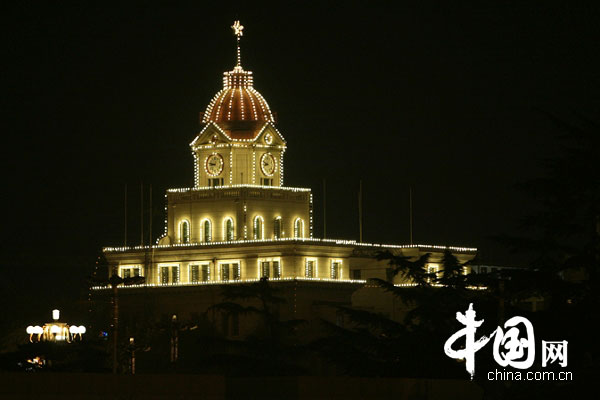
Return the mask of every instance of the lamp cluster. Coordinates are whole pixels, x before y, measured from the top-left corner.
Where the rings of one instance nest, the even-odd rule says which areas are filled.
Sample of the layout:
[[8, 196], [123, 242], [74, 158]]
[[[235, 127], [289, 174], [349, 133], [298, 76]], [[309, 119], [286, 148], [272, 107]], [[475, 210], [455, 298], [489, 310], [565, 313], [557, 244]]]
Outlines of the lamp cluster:
[[29, 326], [26, 328], [26, 332], [29, 336], [30, 343], [43, 341], [56, 342], [65, 342], [70, 343], [73, 341], [82, 339], [82, 335], [86, 333], [86, 327], [82, 325], [78, 326], [72, 324], [71, 326], [64, 322], [59, 322], [60, 314], [59, 310], [53, 310], [52, 314], [53, 316], [53, 322], [46, 323], [42, 326]]

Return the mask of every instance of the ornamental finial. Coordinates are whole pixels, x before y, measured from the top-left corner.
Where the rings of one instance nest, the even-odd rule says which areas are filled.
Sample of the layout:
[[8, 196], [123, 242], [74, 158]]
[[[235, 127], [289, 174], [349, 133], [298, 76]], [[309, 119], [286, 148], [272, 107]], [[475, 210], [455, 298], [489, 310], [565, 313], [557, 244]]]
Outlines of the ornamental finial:
[[244, 27], [241, 25], [239, 20], [236, 20], [232, 26], [231, 27], [234, 31], [234, 33], [238, 38], [242, 36], [243, 36], [243, 31]]
[[231, 27], [233, 30], [237, 40], [237, 60], [236, 69], [242, 70], [241, 69], [241, 60], [240, 43], [240, 39], [242, 35], [243, 37], [243, 31], [244, 27], [241, 25], [239, 20], [236, 20], [232, 26]]

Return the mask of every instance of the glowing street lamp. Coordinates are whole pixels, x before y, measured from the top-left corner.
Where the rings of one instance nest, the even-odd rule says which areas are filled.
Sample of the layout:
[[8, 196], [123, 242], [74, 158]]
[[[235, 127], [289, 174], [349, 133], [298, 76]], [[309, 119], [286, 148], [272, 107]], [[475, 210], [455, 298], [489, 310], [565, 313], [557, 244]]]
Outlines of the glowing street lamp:
[[52, 342], [61, 341], [65, 341], [69, 343], [77, 339], [81, 340], [83, 335], [86, 331], [85, 325], [77, 326], [76, 325], [70, 326], [67, 323], [59, 321], [60, 317], [60, 311], [56, 309], [52, 311], [53, 322], [49, 322], [41, 326], [28, 326], [26, 329], [26, 333], [30, 336], [29, 338], [30, 342], [50, 341]]

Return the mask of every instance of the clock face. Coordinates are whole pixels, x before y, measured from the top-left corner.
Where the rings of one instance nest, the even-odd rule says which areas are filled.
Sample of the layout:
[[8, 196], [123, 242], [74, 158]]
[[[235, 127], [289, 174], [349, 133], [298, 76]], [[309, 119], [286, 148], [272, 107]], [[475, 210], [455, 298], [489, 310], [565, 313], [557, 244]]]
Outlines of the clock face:
[[265, 143], [269, 145], [273, 143], [273, 136], [269, 133], [267, 133], [264, 138]]
[[217, 176], [222, 172], [224, 164], [223, 157], [219, 154], [216, 153], [209, 155], [206, 159], [205, 165], [206, 171], [209, 175], [213, 176]]
[[274, 157], [270, 153], [266, 153], [261, 156], [260, 163], [261, 169], [264, 175], [268, 176], [272, 176], [274, 173], [276, 169], [276, 161]]

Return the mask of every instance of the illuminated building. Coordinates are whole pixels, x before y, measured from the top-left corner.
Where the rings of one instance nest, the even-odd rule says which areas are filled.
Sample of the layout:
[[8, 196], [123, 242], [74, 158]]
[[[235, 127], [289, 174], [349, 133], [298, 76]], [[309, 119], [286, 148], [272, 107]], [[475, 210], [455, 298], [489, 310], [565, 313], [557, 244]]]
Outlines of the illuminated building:
[[[234, 28], [237, 38], [237, 61], [233, 70], [223, 74], [223, 88], [214, 96], [201, 116], [201, 130], [190, 145], [194, 160], [194, 187], [168, 190], [166, 194], [165, 232], [155, 245], [123, 248], [105, 248], [104, 252], [113, 271], [122, 277], [144, 276], [146, 284], [126, 288], [123, 292], [132, 294], [142, 288], [151, 290], [154, 303], [165, 313], [181, 314], [204, 310], [216, 301], [213, 295], [221, 285], [255, 281], [265, 276], [285, 291], [289, 301], [289, 308], [284, 315], [306, 318], [319, 312], [317, 304], [350, 304], [352, 293], [366, 284], [369, 278], [386, 278], [387, 263], [372, 258], [377, 251], [384, 250], [416, 258], [426, 253], [432, 253], [429, 269], [436, 270], [446, 247], [427, 245], [387, 245], [360, 243], [350, 240], [319, 239], [313, 237], [313, 203], [310, 189], [284, 186], [284, 157], [287, 142], [276, 127], [276, 120], [266, 100], [254, 87], [252, 72], [243, 70], [239, 42], [244, 28], [238, 24]], [[476, 248], [449, 248], [462, 261], [473, 258]], [[164, 296], [165, 300], [156, 300], [157, 296]]]

